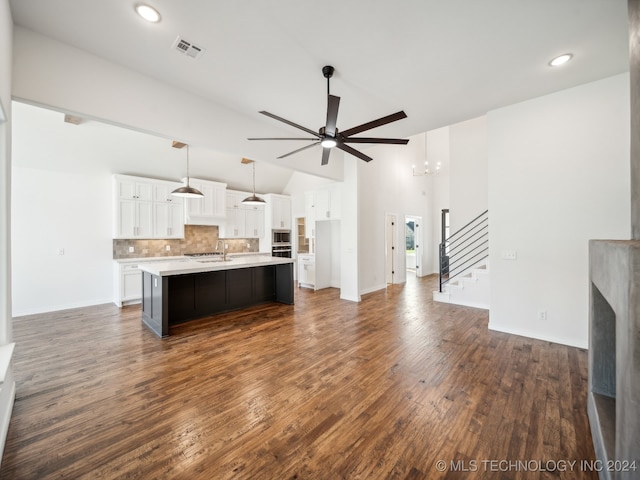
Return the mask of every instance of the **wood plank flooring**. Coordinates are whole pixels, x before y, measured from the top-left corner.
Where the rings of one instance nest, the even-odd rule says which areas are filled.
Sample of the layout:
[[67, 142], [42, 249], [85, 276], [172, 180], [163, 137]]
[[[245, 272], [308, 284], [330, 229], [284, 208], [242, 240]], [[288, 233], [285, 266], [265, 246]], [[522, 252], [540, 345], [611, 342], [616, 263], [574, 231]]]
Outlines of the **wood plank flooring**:
[[586, 413], [587, 353], [583, 350], [487, 330], [488, 314], [484, 310], [434, 303], [430, 297], [438, 279], [428, 276], [364, 296], [361, 304], [340, 300], [338, 289], [296, 290], [296, 305], [267, 304], [172, 327], [172, 337], [159, 339], [141, 324], [139, 305], [120, 309], [107, 305], [14, 319], [17, 395], [0, 472], [2, 479], [125, 479], [425, 479], [452, 478], [499, 479], [598, 478], [596, 473], [583, 470], [580, 462], [595, 460]]

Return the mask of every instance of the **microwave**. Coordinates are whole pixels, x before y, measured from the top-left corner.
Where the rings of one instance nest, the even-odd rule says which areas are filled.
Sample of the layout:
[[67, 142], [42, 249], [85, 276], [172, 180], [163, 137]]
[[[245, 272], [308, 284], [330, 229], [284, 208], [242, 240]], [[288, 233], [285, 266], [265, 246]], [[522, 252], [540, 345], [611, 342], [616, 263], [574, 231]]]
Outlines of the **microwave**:
[[272, 245], [291, 245], [291, 230], [272, 230]]

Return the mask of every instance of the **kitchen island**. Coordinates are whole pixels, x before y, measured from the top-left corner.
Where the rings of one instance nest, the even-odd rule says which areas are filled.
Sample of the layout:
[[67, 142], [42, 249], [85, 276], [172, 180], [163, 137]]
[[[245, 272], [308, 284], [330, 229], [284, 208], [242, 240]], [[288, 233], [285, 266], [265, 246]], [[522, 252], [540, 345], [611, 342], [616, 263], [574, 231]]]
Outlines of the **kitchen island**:
[[174, 324], [232, 310], [240, 309], [252, 305], [273, 301], [289, 304], [294, 304], [294, 292], [293, 259], [274, 257], [267, 255], [253, 255], [226, 259], [181, 259], [164, 262], [141, 263], [137, 266], [142, 272], [142, 322], [160, 337], [169, 336], [169, 327]]

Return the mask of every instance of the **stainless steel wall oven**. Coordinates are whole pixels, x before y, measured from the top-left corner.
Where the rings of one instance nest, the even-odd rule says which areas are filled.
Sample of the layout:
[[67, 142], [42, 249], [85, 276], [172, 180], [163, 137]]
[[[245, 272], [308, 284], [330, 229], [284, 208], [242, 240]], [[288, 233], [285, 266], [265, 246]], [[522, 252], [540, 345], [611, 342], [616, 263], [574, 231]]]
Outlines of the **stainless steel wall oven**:
[[292, 258], [291, 230], [272, 230], [272, 256], [279, 257]]

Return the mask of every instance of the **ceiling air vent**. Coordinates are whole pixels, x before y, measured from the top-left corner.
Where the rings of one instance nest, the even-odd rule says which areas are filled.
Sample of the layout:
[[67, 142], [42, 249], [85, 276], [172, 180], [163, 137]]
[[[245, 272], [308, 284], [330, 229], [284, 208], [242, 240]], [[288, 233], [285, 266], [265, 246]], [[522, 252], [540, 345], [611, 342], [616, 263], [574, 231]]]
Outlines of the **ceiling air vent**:
[[179, 36], [178, 36], [176, 40], [173, 45], [174, 49], [183, 54], [195, 59], [199, 58], [205, 51], [205, 49], [194, 44], [190, 42]]

